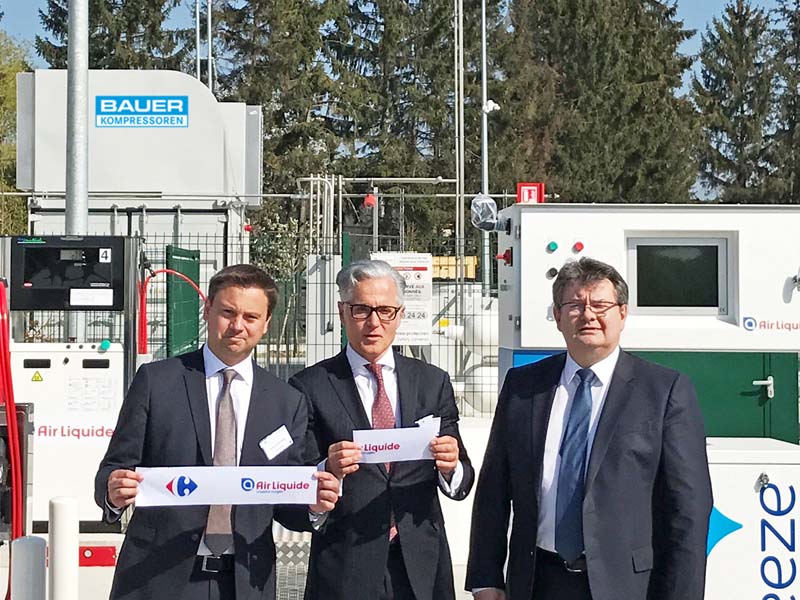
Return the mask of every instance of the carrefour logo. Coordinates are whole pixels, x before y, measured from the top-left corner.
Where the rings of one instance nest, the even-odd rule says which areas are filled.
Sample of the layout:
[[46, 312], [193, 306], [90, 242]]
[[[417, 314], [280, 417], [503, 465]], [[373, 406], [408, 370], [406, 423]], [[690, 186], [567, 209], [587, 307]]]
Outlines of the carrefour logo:
[[95, 121], [96, 127], [107, 128], [115, 127], [130, 128], [183, 128], [188, 127], [188, 96], [97, 96], [95, 104]]
[[179, 497], [184, 497], [188, 496], [196, 490], [198, 486], [192, 479], [186, 476], [178, 476], [166, 483], [166, 489], [172, 494]]

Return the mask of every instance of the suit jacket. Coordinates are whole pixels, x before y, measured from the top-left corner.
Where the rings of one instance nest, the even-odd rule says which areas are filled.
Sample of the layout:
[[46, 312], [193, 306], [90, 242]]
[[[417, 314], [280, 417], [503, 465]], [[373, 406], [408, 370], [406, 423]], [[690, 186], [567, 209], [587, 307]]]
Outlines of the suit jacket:
[[[704, 591], [707, 531], [712, 502], [702, 418], [694, 389], [687, 376], [621, 352], [610, 384], [590, 454], [585, 483], [583, 507], [584, 540], [592, 600], [702, 600]], [[538, 512], [545, 439], [554, 396], [565, 362], [565, 353], [508, 372], [495, 415], [475, 497], [466, 588], [490, 587], [505, 588], [509, 600], [530, 600], [535, 578], [534, 568], [538, 526]], [[506, 535], [511, 508], [514, 514], [508, 550]], [[508, 551], [507, 579], [502, 573]]]
[[[438, 495], [438, 472], [430, 461], [395, 462], [388, 474], [383, 464], [362, 464], [357, 472], [347, 476], [342, 483], [343, 495], [328, 517], [323, 531], [313, 535], [306, 591], [307, 600], [375, 600], [383, 589], [389, 542], [390, 514], [395, 516], [405, 566], [417, 600], [446, 600], [454, 597], [451, 560]], [[330, 444], [351, 439], [353, 429], [370, 429], [370, 423], [358, 393], [349, 363], [344, 351], [335, 357], [321, 362], [299, 373], [289, 381], [304, 393], [309, 402], [309, 440], [306, 447], [317, 451], [309, 455], [309, 460], [318, 461], [326, 457]], [[474, 472], [458, 432], [458, 414], [449, 377], [444, 371], [414, 359], [406, 358], [395, 353], [401, 426], [413, 426], [416, 420], [429, 415], [441, 417], [440, 435], [451, 435], [458, 440], [465, 478], [455, 500], [464, 499], [472, 487]]]
[[[142, 366], [136, 374], [122, 406], [117, 425], [95, 479], [95, 498], [108, 522], [120, 518], [106, 508], [107, 479], [113, 470], [121, 468], [213, 465], [210, 424], [202, 350]], [[208, 515], [208, 506], [138, 508], [133, 512], [120, 553], [111, 592], [112, 599], [149, 600], [186, 598], [182, 590], [190, 576]], [[306, 403], [298, 392], [255, 365], [254, 380], [240, 458], [240, 465], [303, 465], [303, 444], [307, 423]], [[243, 505], [233, 507], [236, 599], [241, 600], [273, 600], [275, 596], [275, 550], [271, 531], [273, 515], [286, 526], [296, 529], [309, 529], [307, 507], [274, 507], [270, 505]], [[284, 424], [295, 443], [271, 460], [267, 460], [258, 442]]]

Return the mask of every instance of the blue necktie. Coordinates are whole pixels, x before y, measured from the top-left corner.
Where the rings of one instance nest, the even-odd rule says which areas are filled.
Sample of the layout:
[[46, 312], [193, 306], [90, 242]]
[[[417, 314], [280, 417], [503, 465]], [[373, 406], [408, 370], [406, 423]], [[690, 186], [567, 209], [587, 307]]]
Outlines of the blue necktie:
[[584, 494], [584, 478], [587, 456], [587, 443], [592, 404], [591, 385], [595, 377], [589, 368], [577, 370], [577, 375], [580, 380], [572, 404], [563, 441], [560, 450], [561, 461], [558, 474], [555, 533], [555, 548], [558, 554], [569, 563], [574, 562], [584, 551], [582, 515], [582, 506]]

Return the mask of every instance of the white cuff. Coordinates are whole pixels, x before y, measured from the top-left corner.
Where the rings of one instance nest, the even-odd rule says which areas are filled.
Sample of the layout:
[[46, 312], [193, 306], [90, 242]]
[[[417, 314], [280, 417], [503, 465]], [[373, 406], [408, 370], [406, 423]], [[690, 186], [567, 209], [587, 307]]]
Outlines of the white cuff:
[[440, 485], [446, 494], [451, 497], [455, 497], [459, 491], [463, 480], [464, 470], [463, 466], [460, 460], [459, 461], [449, 483], [441, 473], [441, 472], [438, 473]]

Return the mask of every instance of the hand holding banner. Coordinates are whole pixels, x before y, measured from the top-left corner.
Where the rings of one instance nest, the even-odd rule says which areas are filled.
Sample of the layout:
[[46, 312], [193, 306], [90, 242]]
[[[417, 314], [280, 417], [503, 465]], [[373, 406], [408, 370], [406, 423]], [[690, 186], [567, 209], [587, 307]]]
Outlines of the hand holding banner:
[[438, 435], [440, 418], [427, 417], [418, 422], [419, 426], [402, 428], [358, 430], [353, 430], [353, 441], [361, 447], [362, 457], [361, 463], [376, 463], [399, 462], [418, 460], [432, 460], [432, 455], [430, 449], [431, 440]]
[[160, 506], [183, 506], [225, 504], [239, 505], [250, 504], [315, 504], [317, 496], [317, 480], [313, 477], [317, 467], [262, 466], [258, 467], [226, 467], [197, 466], [193, 467], [142, 467], [135, 469], [145, 477], [140, 484], [135, 503], [136, 507]]

